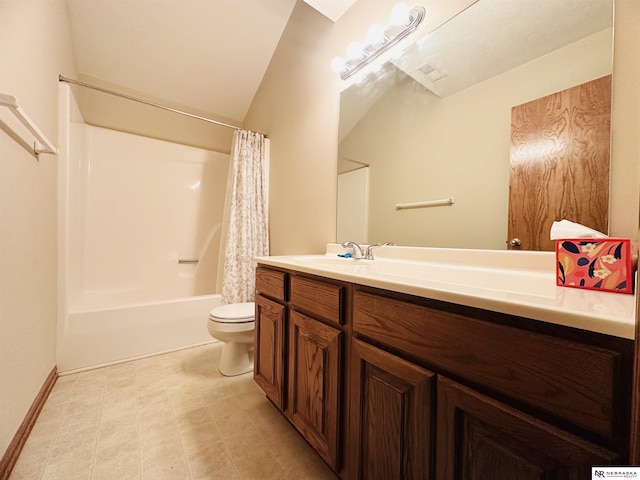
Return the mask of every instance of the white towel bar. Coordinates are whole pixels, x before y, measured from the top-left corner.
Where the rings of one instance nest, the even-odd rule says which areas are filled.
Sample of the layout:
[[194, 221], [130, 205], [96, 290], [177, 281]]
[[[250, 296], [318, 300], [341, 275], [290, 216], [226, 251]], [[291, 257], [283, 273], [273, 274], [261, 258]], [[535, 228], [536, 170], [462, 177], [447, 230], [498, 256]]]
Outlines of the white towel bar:
[[418, 208], [452, 205], [455, 203], [454, 197], [443, 199], [410, 203], [400, 203], [395, 205], [396, 210]]
[[9, 95], [0, 93], [0, 106], [4, 106], [10, 109], [13, 113], [28, 130], [35, 136], [38, 141], [34, 143], [34, 152], [36, 155], [42, 153], [58, 154], [58, 150], [47, 138], [18, 104], [16, 97]]

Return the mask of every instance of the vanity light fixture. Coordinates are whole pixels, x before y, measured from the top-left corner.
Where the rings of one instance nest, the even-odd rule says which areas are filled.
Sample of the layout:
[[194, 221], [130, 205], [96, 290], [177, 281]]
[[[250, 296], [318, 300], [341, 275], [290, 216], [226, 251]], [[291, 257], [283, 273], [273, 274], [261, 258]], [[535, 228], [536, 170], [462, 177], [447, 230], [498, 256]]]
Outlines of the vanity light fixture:
[[399, 3], [393, 7], [391, 15], [391, 24], [385, 28], [377, 24], [372, 25], [368, 30], [366, 44], [355, 41], [348, 44], [346, 60], [338, 56], [333, 58], [331, 65], [332, 70], [340, 75], [341, 79], [346, 80], [399, 42], [408, 35], [416, 30], [425, 16], [425, 7], [417, 6], [411, 9], [404, 3]]

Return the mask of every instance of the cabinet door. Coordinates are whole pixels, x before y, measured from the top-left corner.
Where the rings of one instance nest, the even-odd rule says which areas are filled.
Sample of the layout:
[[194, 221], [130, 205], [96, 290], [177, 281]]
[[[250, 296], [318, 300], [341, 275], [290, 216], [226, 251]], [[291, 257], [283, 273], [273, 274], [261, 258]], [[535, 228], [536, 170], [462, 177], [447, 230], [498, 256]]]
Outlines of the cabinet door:
[[433, 405], [435, 374], [420, 367], [355, 339], [352, 343], [351, 380], [350, 443], [347, 449], [349, 457], [349, 475], [351, 479], [381, 480], [408, 479], [425, 480], [432, 479]]
[[255, 301], [256, 307], [255, 324], [254, 380], [265, 392], [268, 398], [280, 409], [284, 410], [284, 363], [285, 349], [284, 340], [286, 311], [284, 306], [256, 294]]
[[339, 402], [340, 372], [342, 349], [342, 332], [293, 310], [290, 314], [289, 341], [289, 385], [287, 414], [294, 425], [327, 463], [335, 470], [339, 470], [338, 445], [339, 425], [342, 421]]
[[590, 478], [592, 466], [612, 464], [619, 460], [614, 453], [576, 437], [450, 380], [439, 376], [438, 381], [436, 478], [440, 480], [561, 480], [576, 480]]

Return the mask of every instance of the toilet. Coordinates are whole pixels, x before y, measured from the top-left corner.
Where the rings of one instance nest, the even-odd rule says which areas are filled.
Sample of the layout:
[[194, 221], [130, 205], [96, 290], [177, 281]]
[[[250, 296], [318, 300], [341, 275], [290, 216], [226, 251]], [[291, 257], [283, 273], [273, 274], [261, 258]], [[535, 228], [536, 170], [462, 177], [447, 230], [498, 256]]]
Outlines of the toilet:
[[255, 312], [255, 302], [250, 302], [220, 305], [211, 311], [208, 322], [208, 330], [211, 336], [223, 343], [222, 351], [218, 369], [223, 376], [235, 376], [253, 371]]

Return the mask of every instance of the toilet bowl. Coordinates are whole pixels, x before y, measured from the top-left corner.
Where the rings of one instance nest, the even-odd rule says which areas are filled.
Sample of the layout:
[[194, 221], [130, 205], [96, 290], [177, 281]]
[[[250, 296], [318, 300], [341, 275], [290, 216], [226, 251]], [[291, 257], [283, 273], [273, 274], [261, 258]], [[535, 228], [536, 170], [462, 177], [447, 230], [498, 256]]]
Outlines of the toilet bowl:
[[218, 369], [223, 376], [234, 376], [249, 372], [253, 370], [255, 314], [255, 302], [244, 302], [219, 306], [211, 310], [208, 322], [208, 330], [211, 336], [223, 343], [220, 361]]

